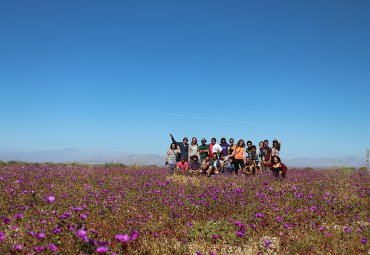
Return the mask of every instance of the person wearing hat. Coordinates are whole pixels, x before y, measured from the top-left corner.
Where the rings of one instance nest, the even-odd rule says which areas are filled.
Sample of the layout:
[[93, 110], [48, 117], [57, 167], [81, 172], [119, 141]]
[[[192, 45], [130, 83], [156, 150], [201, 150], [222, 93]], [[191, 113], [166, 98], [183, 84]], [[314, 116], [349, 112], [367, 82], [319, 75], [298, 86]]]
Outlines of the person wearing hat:
[[200, 171], [201, 173], [201, 165], [198, 159], [198, 156], [197, 155], [193, 155], [191, 158], [191, 160], [189, 164], [189, 173], [191, 177], [194, 173], [195, 175], [198, 174]]
[[201, 143], [201, 145], [199, 147], [200, 158], [200, 162], [204, 162], [203, 161], [208, 154], [209, 156], [209, 145], [205, 143], [208, 141], [204, 138], [202, 138]]
[[177, 157], [177, 161], [179, 161], [184, 157], [186, 160], [187, 162], [188, 158], [188, 153], [189, 149], [188, 138], [186, 137], [183, 138], [183, 142], [176, 142], [176, 141], [171, 133], [170, 135], [172, 142], [176, 144], [180, 149], [180, 153], [178, 159]]

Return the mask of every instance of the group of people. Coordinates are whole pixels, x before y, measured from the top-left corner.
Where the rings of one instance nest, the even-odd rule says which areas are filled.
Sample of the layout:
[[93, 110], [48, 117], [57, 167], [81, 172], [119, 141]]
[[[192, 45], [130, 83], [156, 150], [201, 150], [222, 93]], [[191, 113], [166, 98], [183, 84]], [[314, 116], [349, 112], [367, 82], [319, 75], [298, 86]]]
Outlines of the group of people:
[[166, 164], [169, 168], [170, 174], [178, 173], [191, 176], [203, 174], [207, 176], [217, 175], [223, 173], [232, 173], [238, 175], [241, 170], [241, 174], [250, 175], [267, 173], [271, 172], [276, 177], [286, 177], [287, 167], [281, 161], [279, 155], [281, 145], [277, 138], [273, 140], [271, 149], [268, 140], [260, 141], [258, 149], [251, 141], [247, 141], [247, 145], [241, 138], [235, 145], [233, 137], [229, 139], [229, 143], [226, 142], [226, 138], [223, 136], [218, 144], [216, 138], [212, 138], [210, 144], [207, 144], [207, 139], [203, 138], [198, 146], [197, 138], [193, 137], [189, 145], [188, 138], [184, 137], [182, 142], [177, 142], [171, 133], [170, 135], [172, 142], [166, 156]]

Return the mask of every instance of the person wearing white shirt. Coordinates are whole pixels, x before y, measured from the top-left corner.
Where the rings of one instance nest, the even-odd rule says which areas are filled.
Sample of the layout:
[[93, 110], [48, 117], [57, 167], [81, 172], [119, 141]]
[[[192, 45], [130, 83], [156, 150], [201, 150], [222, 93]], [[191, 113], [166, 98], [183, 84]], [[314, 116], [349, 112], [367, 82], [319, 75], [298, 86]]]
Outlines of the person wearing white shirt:
[[211, 140], [211, 144], [209, 145], [210, 149], [210, 155], [214, 155], [212, 154], [215, 153], [219, 156], [222, 152], [223, 149], [222, 148], [217, 142], [216, 144], [216, 138], [212, 138]]

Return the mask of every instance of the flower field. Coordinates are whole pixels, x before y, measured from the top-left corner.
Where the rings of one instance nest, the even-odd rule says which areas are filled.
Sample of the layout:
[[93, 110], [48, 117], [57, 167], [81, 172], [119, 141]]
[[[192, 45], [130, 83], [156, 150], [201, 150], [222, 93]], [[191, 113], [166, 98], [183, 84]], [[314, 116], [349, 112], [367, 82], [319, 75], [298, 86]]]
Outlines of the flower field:
[[36, 166], [18, 165], [0, 166], [0, 254], [205, 254], [370, 254], [370, 173], [355, 171], [289, 169], [287, 179], [277, 179], [267, 175], [245, 177], [235, 176], [198, 177], [168, 176], [166, 168], [135, 168], [92, 166]]

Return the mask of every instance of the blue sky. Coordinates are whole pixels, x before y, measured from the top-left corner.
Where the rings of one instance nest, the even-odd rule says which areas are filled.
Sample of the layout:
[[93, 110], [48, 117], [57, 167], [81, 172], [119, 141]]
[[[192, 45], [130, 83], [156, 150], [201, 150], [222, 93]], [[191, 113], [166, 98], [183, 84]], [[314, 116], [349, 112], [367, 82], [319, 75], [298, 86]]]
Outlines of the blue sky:
[[346, 155], [364, 157], [365, 149], [370, 147], [370, 1], [97, 1], [37, 1], [0, 1], [0, 86], [1, 90], [0, 111], [2, 119], [0, 127], [0, 150], [54, 150], [72, 147], [83, 150], [107, 150], [127, 152], [164, 154], [169, 145], [169, 131], [180, 141], [184, 135], [209, 138], [222, 136], [249, 139], [256, 143], [260, 140], [279, 138], [282, 142], [282, 155], [286, 157], [339, 157]]

